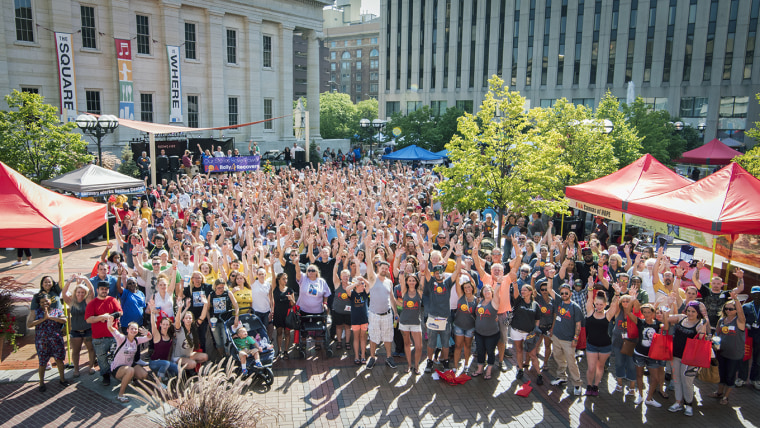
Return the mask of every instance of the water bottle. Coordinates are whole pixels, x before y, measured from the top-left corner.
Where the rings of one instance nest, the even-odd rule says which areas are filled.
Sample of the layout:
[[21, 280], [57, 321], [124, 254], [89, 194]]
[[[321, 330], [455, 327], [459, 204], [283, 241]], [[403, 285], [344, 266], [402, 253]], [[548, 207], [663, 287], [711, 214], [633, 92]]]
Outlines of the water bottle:
[[713, 345], [715, 350], [718, 351], [720, 350], [721, 338], [721, 337], [716, 335], [712, 337], [712, 339]]

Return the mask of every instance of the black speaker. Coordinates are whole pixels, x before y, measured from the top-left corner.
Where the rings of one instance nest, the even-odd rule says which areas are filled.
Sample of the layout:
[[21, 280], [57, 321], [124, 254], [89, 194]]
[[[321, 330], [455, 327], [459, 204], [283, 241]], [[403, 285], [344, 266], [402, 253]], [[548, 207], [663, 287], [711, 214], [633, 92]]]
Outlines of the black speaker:
[[306, 161], [305, 154], [305, 150], [297, 150], [299, 151], [295, 151], [294, 161], [297, 163], [305, 163]]
[[164, 156], [158, 156], [156, 160], [156, 165], [157, 171], [161, 172], [170, 170], [169, 169], [169, 161], [168, 157]]
[[177, 156], [171, 156], [169, 157], [169, 161], [170, 169], [173, 171], [178, 171], [180, 168], [180, 158]]

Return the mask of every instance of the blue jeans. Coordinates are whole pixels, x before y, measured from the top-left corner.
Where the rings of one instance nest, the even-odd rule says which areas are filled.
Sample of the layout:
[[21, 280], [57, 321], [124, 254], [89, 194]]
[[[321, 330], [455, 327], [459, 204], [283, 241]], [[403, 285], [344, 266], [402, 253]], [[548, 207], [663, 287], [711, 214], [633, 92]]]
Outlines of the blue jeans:
[[170, 361], [162, 360], [150, 360], [149, 363], [150, 370], [154, 372], [161, 378], [165, 377], [167, 373], [172, 377], [177, 376], [178, 372], [178, 366]]
[[105, 376], [110, 374], [110, 368], [107, 363], [106, 358], [111, 346], [115, 341], [113, 337], [107, 337], [101, 338], [93, 339], [93, 345], [98, 363], [101, 375]]
[[637, 381], [637, 375], [633, 357], [621, 353], [621, 347], [613, 345], [613, 351], [615, 359], [615, 376], [618, 378], [625, 379], [629, 381]]

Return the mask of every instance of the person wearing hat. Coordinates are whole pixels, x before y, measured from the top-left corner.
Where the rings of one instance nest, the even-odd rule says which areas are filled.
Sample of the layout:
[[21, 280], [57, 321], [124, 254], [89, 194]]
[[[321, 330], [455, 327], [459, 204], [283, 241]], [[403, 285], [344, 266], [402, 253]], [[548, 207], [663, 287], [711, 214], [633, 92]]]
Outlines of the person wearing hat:
[[572, 292], [569, 284], [565, 283], [560, 286], [560, 300], [557, 304], [557, 315], [554, 320], [551, 330], [551, 335], [553, 339], [554, 358], [558, 365], [555, 379], [550, 383], [555, 386], [559, 386], [567, 382], [568, 374], [571, 379], [571, 384], [574, 388], [574, 395], [578, 396], [582, 394], [580, 373], [575, 356], [575, 350], [580, 334], [583, 311], [571, 298]]
[[[704, 266], [704, 261], [700, 260], [696, 265], [692, 280], [702, 297], [702, 301], [705, 305], [707, 309], [708, 318], [710, 325], [714, 329], [723, 311], [723, 306], [731, 299], [728, 291], [723, 290], [724, 284], [722, 278], [716, 275], [710, 281], [709, 286], [703, 284], [700, 278], [700, 272]], [[737, 269], [734, 274], [737, 278], [737, 293], [741, 293], [744, 289], [744, 281], [743, 277], [744, 273], [741, 269]]]
[[[110, 286], [108, 281], [99, 281], [97, 284], [97, 296], [87, 304], [85, 311], [85, 321], [92, 326], [92, 334], [93, 342], [103, 384], [106, 386], [110, 385], [110, 368], [106, 358], [111, 346], [115, 341], [106, 323], [111, 319], [111, 315], [115, 314], [122, 315], [123, 313], [120, 303], [117, 299], [109, 295]], [[114, 321], [114, 327], [119, 325]]]
[[[741, 363], [739, 369], [738, 378], [735, 383], [735, 387], [740, 387], [747, 383], [751, 383], [755, 389], [760, 390], [760, 286], [752, 286], [750, 294], [750, 300], [742, 306], [746, 321], [746, 327], [748, 330], [748, 340], [752, 340], [752, 352], [751, 359]], [[743, 282], [743, 271], [742, 276], [739, 280]], [[737, 272], [742, 270], [737, 268]]]

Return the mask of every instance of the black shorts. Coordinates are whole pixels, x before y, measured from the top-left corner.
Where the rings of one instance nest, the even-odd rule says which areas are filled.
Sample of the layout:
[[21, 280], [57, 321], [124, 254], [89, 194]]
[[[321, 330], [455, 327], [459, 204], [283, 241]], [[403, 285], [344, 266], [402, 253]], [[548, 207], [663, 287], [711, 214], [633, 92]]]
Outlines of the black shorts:
[[333, 311], [331, 315], [332, 317], [332, 324], [336, 326], [345, 325], [351, 326], [351, 317], [350, 313], [348, 314], [341, 314], [334, 312]]
[[73, 330], [69, 332], [71, 338], [92, 338], [92, 333], [91, 329], [86, 329], [88, 330]]
[[542, 335], [547, 336], [550, 331], [552, 327], [552, 325], [547, 325], [541, 326], [540, 324], [539, 328], [542, 334]]

